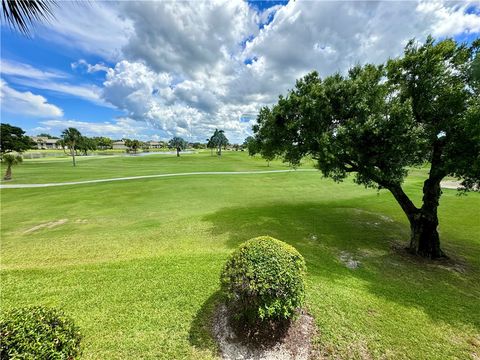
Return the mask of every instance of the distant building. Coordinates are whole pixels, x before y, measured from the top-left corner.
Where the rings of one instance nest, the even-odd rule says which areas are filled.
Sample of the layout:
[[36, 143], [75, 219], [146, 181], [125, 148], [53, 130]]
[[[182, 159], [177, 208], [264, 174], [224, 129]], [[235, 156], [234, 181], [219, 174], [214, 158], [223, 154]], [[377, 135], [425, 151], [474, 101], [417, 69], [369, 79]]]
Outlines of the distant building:
[[62, 149], [61, 145], [57, 145], [57, 142], [61, 139], [55, 139], [44, 137], [31, 137], [32, 140], [37, 144], [37, 148], [40, 149]]
[[162, 142], [154, 141], [149, 141], [147, 142], [148, 148], [152, 149], [161, 148], [163, 147], [163, 143]]
[[125, 142], [124, 140], [119, 140], [121, 141], [114, 141], [112, 144], [112, 148], [115, 149], [120, 149], [124, 150], [127, 149], [127, 145], [126, 147]]

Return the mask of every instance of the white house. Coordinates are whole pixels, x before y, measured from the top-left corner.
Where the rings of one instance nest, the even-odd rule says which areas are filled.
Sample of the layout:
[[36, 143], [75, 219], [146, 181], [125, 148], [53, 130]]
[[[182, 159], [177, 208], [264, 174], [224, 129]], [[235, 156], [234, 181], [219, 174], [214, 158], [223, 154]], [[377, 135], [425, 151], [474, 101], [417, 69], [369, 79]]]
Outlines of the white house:
[[53, 139], [45, 137], [31, 137], [33, 141], [37, 144], [37, 148], [40, 149], [60, 149], [63, 148], [59, 145], [57, 145], [57, 142], [61, 139]]

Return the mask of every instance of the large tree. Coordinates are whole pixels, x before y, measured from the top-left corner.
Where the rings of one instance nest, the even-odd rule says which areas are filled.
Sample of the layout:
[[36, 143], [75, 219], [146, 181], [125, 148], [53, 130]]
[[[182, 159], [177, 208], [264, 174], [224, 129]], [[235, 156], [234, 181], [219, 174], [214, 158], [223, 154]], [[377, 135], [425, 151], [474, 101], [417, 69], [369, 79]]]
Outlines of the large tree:
[[187, 143], [183, 138], [179, 137], [175, 137], [171, 139], [168, 144], [169, 148], [173, 148], [176, 149], [176, 154], [178, 158], [180, 156], [180, 152], [186, 148], [187, 147]]
[[9, 124], [1, 123], [0, 126], [0, 154], [4, 154], [10, 152], [22, 152], [28, 150], [36, 145], [34, 141], [28, 136], [24, 135], [26, 132], [19, 127], [13, 126]]
[[[480, 184], [480, 111], [479, 82], [470, 75], [472, 62], [480, 48], [480, 40], [470, 46], [460, 45], [450, 39], [438, 42], [429, 37], [424, 44], [409, 41], [402, 57], [391, 60], [384, 66], [369, 65], [353, 67], [345, 77], [337, 73], [322, 80], [315, 71], [297, 81], [296, 87], [271, 108], [264, 108], [259, 114], [254, 130], [257, 143], [261, 148], [260, 153], [280, 156], [296, 166], [305, 155], [311, 155], [324, 175], [340, 182], [352, 172], [359, 185], [389, 189], [408, 218], [411, 228], [410, 251], [423, 257], [436, 258], [444, 256], [440, 246], [437, 210], [441, 194], [440, 181], [447, 176], [459, 178], [464, 191], [472, 190]], [[402, 185], [410, 167], [420, 166], [429, 164], [429, 173], [424, 183], [422, 204], [418, 208], [404, 191]]]
[[61, 135], [63, 140], [65, 144], [70, 150], [74, 167], [76, 166], [75, 153], [76, 150], [78, 145], [82, 140], [82, 136], [80, 132], [75, 128], [70, 127], [70, 128], [64, 130]]

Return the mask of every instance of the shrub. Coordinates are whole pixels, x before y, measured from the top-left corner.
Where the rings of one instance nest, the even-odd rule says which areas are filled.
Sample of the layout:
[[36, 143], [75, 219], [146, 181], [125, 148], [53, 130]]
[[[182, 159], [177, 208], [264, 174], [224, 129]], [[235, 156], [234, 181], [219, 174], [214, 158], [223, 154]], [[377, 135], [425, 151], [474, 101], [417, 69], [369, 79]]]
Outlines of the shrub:
[[2, 315], [0, 322], [0, 336], [1, 340], [0, 349], [0, 359], [76, 359], [80, 354], [80, 344], [81, 336], [79, 330], [72, 320], [61, 311], [57, 309], [37, 306], [33, 307], [17, 308]]
[[246, 241], [228, 259], [221, 276], [221, 284], [228, 301], [227, 305], [235, 312], [237, 318], [243, 318], [249, 322], [255, 322], [267, 320], [287, 320], [292, 318], [296, 315], [296, 311], [302, 306], [304, 299], [304, 280], [306, 269], [305, 261], [300, 253], [293, 247], [283, 242], [267, 236], [263, 236]]

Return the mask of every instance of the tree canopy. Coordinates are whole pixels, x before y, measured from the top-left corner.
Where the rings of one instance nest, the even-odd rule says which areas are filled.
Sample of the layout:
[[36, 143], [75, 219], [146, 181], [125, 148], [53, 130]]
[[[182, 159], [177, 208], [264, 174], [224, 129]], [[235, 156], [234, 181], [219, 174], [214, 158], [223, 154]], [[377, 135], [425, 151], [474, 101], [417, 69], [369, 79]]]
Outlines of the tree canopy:
[[142, 144], [141, 143], [139, 140], [133, 139], [135, 140], [127, 139], [125, 141], [125, 146], [130, 149], [129, 150], [134, 152], [135, 153], [137, 152], [138, 148], [140, 148]]
[[182, 138], [180, 137], [173, 137], [168, 143], [168, 147], [176, 149], [177, 155], [177, 157], [180, 156], [180, 151], [184, 150], [187, 146], [188, 143]]
[[23, 159], [20, 155], [8, 154], [4, 154], [1, 161], [5, 163], [7, 167], [6, 172], [4, 176], [4, 180], [11, 180], [12, 178], [12, 166], [20, 164], [23, 160]]
[[3, 154], [10, 152], [22, 152], [27, 150], [34, 146], [35, 144], [29, 136], [24, 135], [26, 132], [19, 127], [4, 123], [0, 123], [0, 153]]
[[80, 131], [75, 128], [70, 127], [70, 128], [65, 129], [62, 133], [61, 137], [62, 135], [63, 143], [69, 148], [71, 152], [73, 164], [73, 166], [76, 166], [75, 155], [75, 151], [78, 147], [77, 148], [78, 144], [82, 141], [82, 136], [80, 132]]
[[[438, 222], [437, 209], [441, 192], [439, 183], [446, 175], [461, 179], [464, 191], [471, 190], [480, 183], [480, 110], [479, 83], [471, 75], [471, 67], [480, 47], [480, 40], [470, 46], [460, 45], [451, 39], [436, 42], [430, 36], [423, 45], [411, 40], [405, 48], [404, 55], [383, 65], [355, 66], [345, 75], [337, 74], [321, 79], [316, 71], [299, 80], [286, 97], [280, 96], [278, 103], [271, 108], [265, 107], [260, 112], [254, 129], [257, 151], [267, 157], [278, 156], [296, 166], [304, 156], [311, 155], [324, 175], [340, 182], [353, 172], [355, 181], [368, 187], [386, 188], [391, 191], [410, 221], [412, 232], [409, 250], [420, 255], [434, 258], [442, 256], [437, 229]], [[417, 208], [401, 188], [410, 168], [430, 163], [429, 175], [424, 184], [422, 206]]]
[[221, 156], [221, 148], [227, 146], [229, 142], [226, 136], [225, 135], [223, 130], [221, 130], [215, 129], [214, 133], [211, 137], [208, 142], [208, 147], [215, 148], [217, 148], [217, 154]]

